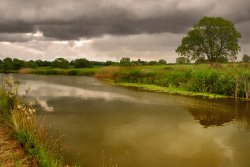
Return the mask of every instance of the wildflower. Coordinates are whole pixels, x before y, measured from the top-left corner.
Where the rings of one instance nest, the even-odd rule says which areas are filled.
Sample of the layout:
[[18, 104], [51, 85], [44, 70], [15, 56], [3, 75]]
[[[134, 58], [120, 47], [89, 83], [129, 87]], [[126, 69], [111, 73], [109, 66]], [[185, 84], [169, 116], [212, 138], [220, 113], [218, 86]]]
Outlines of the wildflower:
[[24, 111], [25, 115], [28, 115], [28, 112]]
[[17, 109], [21, 109], [23, 107], [21, 105], [17, 105]]
[[28, 110], [31, 115], [33, 112], [33, 111], [30, 107]]

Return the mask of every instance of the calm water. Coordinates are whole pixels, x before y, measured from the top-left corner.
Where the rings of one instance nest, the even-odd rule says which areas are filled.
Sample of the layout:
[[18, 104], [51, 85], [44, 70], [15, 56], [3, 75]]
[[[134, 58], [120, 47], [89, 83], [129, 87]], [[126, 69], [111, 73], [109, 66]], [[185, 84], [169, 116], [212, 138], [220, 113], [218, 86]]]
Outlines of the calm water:
[[31, 87], [29, 95], [35, 98], [42, 107], [43, 112], [39, 114], [41, 118], [45, 117], [45, 121], [51, 134], [56, 134], [58, 130], [63, 136], [63, 144], [65, 145], [64, 154], [66, 162], [78, 162], [84, 167], [110, 167], [116, 164], [120, 167], [209, 167], [250, 167], [250, 104], [246, 102], [236, 102], [233, 100], [213, 100], [169, 95], [157, 93], [144, 92], [108, 85], [101, 82], [93, 78], [85, 77], [59, 76], [21, 75], [11, 75], [16, 79], [21, 80], [21, 93], [26, 88]]

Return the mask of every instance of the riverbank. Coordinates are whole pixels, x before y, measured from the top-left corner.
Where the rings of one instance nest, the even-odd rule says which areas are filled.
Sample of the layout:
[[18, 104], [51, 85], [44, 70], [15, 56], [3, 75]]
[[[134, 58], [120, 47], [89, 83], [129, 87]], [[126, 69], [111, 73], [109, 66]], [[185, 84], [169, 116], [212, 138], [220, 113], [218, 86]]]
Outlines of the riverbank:
[[[57, 167], [62, 166], [62, 160], [58, 151], [56, 147], [57, 146], [56, 142], [52, 143], [53, 140], [49, 139], [42, 125], [38, 125], [36, 119], [35, 114], [35, 110], [31, 105], [23, 103], [17, 94], [18, 90], [18, 84], [12, 80], [5, 80], [3, 87], [0, 91], [0, 125], [2, 129], [0, 136], [0, 140], [6, 141], [5, 147], [1, 147], [0, 151], [3, 151], [3, 159], [0, 159], [5, 167], [7, 164], [17, 164], [22, 163], [23, 165], [39, 167]], [[18, 157], [14, 156], [12, 160], [8, 160], [8, 157], [16, 154], [14, 153], [18, 153]], [[14, 144], [13, 147], [9, 147], [10, 144]]]
[[164, 87], [150, 84], [146, 84], [128, 83], [113, 83], [113, 85], [121, 86], [126, 87], [133, 88], [139, 90], [155, 92], [171, 94], [173, 94], [187, 96], [203, 97], [208, 98], [231, 98], [228, 96], [220, 95], [207, 93], [191, 92], [183, 90], [179, 88], [171, 87]]
[[15, 72], [22, 74], [32, 74], [49, 75], [78, 75], [89, 76], [93, 76], [96, 72], [97, 70], [101, 68], [102, 67], [95, 67], [91, 68], [78, 68], [80, 69], [73, 68], [67, 69], [51, 68], [47, 68], [29, 69], [22, 69]]
[[120, 67], [106, 67], [97, 71], [95, 77], [102, 79], [111, 81], [113, 84], [127, 87], [131, 87], [144, 90], [189, 96], [195, 96], [213, 98], [233, 98], [246, 100], [250, 100], [250, 64], [244, 63], [236, 63], [232, 64], [217, 64], [187, 65], [173, 65], [151, 66], [142, 66]]

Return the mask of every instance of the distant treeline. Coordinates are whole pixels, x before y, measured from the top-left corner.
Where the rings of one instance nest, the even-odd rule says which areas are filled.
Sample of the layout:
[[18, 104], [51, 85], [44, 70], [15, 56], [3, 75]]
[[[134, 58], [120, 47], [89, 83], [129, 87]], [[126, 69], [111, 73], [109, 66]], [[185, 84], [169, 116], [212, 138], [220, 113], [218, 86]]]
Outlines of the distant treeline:
[[53, 61], [33, 60], [26, 61], [15, 58], [13, 59], [8, 57], [0, 61], [0, 70], [4, 72], [6, 71], [15, 70], [19, 70], [23, 68], [30, 68], [34, 69], [39, 68], [58, 68], [62, 69], [77, 68], [90, 68], [94, 66], [101, 66], [118, 65], [122, 66], [141, 65], [158, 65], [167, 64], [167, 62], [166, 61], [162, 59], [158, 61], [149, 61], [149, 62], [138, 59], [137, 61], [130, 61], [130, 58], [123, 58], [118, 62], [108, 61], [104, 62], [96, 61], [90, 61], [84, 58], [77, 59], [70, 61], [66, 59], [62, 58], [57, 58]]

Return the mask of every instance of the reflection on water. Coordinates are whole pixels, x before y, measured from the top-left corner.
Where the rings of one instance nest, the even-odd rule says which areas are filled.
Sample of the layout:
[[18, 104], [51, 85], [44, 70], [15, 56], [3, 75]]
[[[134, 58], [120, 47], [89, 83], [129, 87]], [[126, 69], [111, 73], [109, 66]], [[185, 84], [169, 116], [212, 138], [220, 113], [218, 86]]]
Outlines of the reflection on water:
[[245, 130], [249, 130], [250, 126], [250, 104], [246, 102], [234, 101], [228, 101], [221, 104], [220, 102], [223, 100], [219, 100], [214, 101], [204, 102], [202, 106], [198, 107], [190, 106], [188, 107], [188, 111], [191, 113], [195, 120], [199, 120], [199, 123], [205, 127], [214, 126], [221, 126], [232, 121], [236, 124], [241, 128], [244, 128]]
[[39, 104], [46, 110], [55, 112], [44, 112], [41, 117], [45, 116], [49, 131], [52, 134], [56, 133], [58, 129], [64, 136], [63, 141], [66, 146], [64, 157], [67, 162], [74, 162], [79, 155], [79, 160], [82, 166], [93, 167], [110, 167], [116, 164], [120, 167], [195, 167], [250, 167], [250, 133], [248, 132], [250, 116], [249, 103], [245, 102], [236, 102], [232, 100], [211, 100], [178, 96], [174, 96], [156, 93], [134, 91], [120, 87], [116, 87], [104, 84], [94, 78], [61, 76], [52, 76], [14, 75], [15, 78], [21, 80], [22, 85], [31, 85], [30, 95], [39, 100]]
[[54, 110], [54, 108], [50, 106], [49, 107], [46, 100], [42, 100], [41, 98], [37, 97], [35, 98], [37, 105], [38, 103], [38, 106], [42, 107], [44, 111], [49, 112], [53, 112]]
[[224, 124], [225, 123], [230, 122], [232, 121], [234, 117], [232, 113], [228, 112], [226, 112], [222, 111], [222, 112], [214, 110], [210, 110], [205, 108], [204, 110], [200, 110], [199, 108], [191, 108], [191, 107], [187, 110], [193, 115], [195, 120], [199, 120], [199, 123], [205, 127], [216, 125], [216, 126], [220, 126]]

